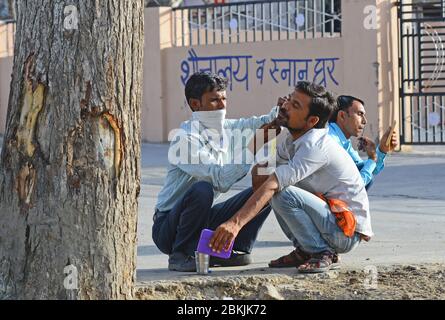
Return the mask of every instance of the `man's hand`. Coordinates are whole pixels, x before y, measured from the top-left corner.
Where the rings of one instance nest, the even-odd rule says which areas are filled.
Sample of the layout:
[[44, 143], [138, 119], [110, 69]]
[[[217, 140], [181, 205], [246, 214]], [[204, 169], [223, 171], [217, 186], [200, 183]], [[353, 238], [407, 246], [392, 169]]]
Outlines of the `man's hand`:
[[283, 104], [287, 101], [288, 98], [286, 97], [279, 97], [277, 102], [277, 106], [279, 106], [281, 108]]
[[264, 130], [264, 144], [268, 143], [270, 138], [269, 135], [269, 130], [274, 130], [274, 137], [272, 138], [276, 138], [279, 135], [281, 131], [281, 127], [276, 123], [276, 119], [271, 122], [264, 125], [261, 128], [259, 128]]
[[269, 176], [267, 175], [258, 175], [258, 168], [266, 168], [268, 165], [267, 161], [265, 164], [257, 164], [253, 167], [251, 172], [252, 178], [252, 184], [253, 192], [254, 192], [267, 180]]
[[[387, 130], [380, 140], [380, 144], [379, 148], [381, 152], [386, 153], [387, 153], [394, 150], [398, 145], [398, 141], [397, 136], [395, 131], [389, 132], [391, 131], [391, 127], [387, 129]], [[389, 145], [386, 145], [386, 144], [388, 137], [391, 134], [390, 142]]]
[[227, 221], [219, 226], [215, 231], [213, 236], [209, 244], [214, 251], [220, 252], [223, 248], [227, 251], [241, 229], [253, 219], [254, 219], [279, 189], [279, 183], [275, 174], [271, 174], [268, 178], [254, 194], [248, 199], [240, 210]]
[[251, 141], [248, 146], [249, 150], [255, 155], [263, 146], [263, 145], [268, 143], [270, 138], [269, 135], [269, 130], [275, 130], [274, 136], [273, 139], [274, 139], [279, 135], [281, 131], [281, 127], [280, 126], [276, 124], [276, 119], [271, 122], [263, 125], [259, 130], [264, 130], [263, 141], [260, 140], [262, 139], [257, 139], [257, 133]]
[[228, 251], [232, 242], [234, 241], [239, 232], [241, 228], [234, 222], [230, 220], [220, 225], [215, 231], [211, 240], [209, 244], [213, 251], [219, 253], [223, 250]]
[[375, 144], [372, 140], [366, 137], [361, 137], [357, 139], [359, 140], [358, 149], [367, 153], [368, 157], [374, 161], [377, 161], [376, 145]]
[[[260, 127], [260, 129], [264, 130], [264, 140], [262, 141], [258, 141], [255, 133], [255, 136], [251, 145], [249, 145], [249, 149], [255, 154], [263, 145], [268, 143], [271, 139], [273, 137], [269, 137], [269, 130], [275, 130], [273, 139], [274, 138], [276, 138], [281, 132], [281, 127], [277, 123], [275, 118], [274, 120]], [[281, 108], [283, 104], [287, 101], [288, 97], [279, 97], [277, 102], [277, 106]]]

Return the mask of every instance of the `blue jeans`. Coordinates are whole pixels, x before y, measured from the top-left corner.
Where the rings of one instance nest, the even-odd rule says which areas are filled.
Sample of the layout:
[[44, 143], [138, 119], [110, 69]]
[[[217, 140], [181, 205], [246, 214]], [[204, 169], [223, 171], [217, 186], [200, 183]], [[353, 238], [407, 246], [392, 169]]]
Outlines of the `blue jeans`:
[[297, 187], [289, 186], [274, 196], [271, 203], [277, 219], [284, 233], [293, 243], [295, 247], [298, 247], [304, 251], [312, 254], [327, 251], [339, 253], [345, 253], [350, 251], [356, 247], [360, 242], [360, 235], [356, 232], [352, 238], [345, 236], [343, 232], [337, 225], [335, 216], [331, 212], [328, 205], [322, 200], [313, 194]]
[[[182, 198], [178, 200], [170, 211], [164, 212], [155, 220], [152, 230], [152, 237], [154, 242], [161, 252], [168, 254], [179, 252], [189, 255], [194, 255], [202, 229], [206, 228], [214, 230], [220, 225], [228, 220], [242, 207], [252, 194], [252, 187], [241, 192], [224, 202], [213, 205], [214, 194], [213, 187], [210, 183], [201, 181], [194, 184], [186, 193]], [[233, 250], [250, 253], [257, 237], [259, 231], [271, 210], [270, 205], [266, 205], [259, 214], [241, 229], [234, 243]]]

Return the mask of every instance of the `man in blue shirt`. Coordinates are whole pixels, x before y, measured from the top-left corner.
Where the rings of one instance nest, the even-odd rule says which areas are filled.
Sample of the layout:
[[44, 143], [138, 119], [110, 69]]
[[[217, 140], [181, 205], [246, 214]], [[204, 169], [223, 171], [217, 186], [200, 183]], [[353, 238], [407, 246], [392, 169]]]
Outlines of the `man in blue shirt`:
[[[384, 161], [387, 153], [394, 150], [398, 144], [395, 130], [390, 134], [391, 128], [388, 129], [382, 137], [378, 146], [370, 139], [362, 135], [367, 122], [366, 113], [363, 101], [355, 97], [342, 95], [337, 98], [337, 108], [331, 117], [329, 125], [329, 135], [333, 138], [344, 148], [355, 162], [367, 189], [372, 185], [374, 177], [382, 171], [384, 167]], [[359, 150], [367, 152], [368, 160], [363, 160], [358, 153], [352, 146], [350, 138], [352, 136], [359, 137]], [[392, 135], [389, 145], [385, 145], [389, 134]]]
[[[256, 128], [270, 129], [278, 131], [280, 127], [270, 124], [278, 117], [278, 107], [274, 107], [269, 114], [261, 116], [242, 119], [225, 119], [227, 80], [217, 75], [201, 72], [193, 74], [186, 84], [185, 95], [188, 103], [193, 112], [191, 119], [182, 123], [179, 129], [170, 136], [169, 161], [168, 171], [163, 188], [159, 193], [153, 220], [152, 238], [157, 247], [164, 253], [169, 255], [168, 266], [169, 270], [187, 272], [196, 271], [194, 255], [201, 232], [205, 228], [213, 230], [221, 224], [231, 218], [244, 204], [252, 194], [252, 187], [244, 190], [225, 202], [213, 204], [219, 194], [226, 192], [249, 172], [253, 160], [252, 143], [247, 146], [245, 141], [253, 140]], [[251, 263], [250, 254], [259, 230], [270, 212], [272, 208], [268, 205], [261, 210], [259, 215], [243, 228], [233, 245], [232, 257], [227, 260], [210, 257], [210, 265], [243, 265]]]

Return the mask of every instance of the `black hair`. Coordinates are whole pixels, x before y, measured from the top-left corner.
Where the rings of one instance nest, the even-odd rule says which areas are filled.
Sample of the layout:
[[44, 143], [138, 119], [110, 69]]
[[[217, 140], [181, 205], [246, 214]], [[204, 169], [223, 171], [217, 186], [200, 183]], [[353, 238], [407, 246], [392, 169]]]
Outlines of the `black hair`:
[[311, 103], [309, 107], [309, 112], [308, 116], [317, 116], [319, 119], [318, 123], [313, 127], [317, 129], [325, 128], [326, 124], [335, 108], [336, 102], [335, 96], [324, 87], [320, 85], [306, 81], [299, 81], [294, 89], [300, 91], [311, 97]]
[[187, 102], [190, 107], [190, 99], [196, 99], [201, 100], [204, 93], [212, 91], [215, 89], [218, 91], [222, 91], [226, 90], [228, 83], [227, 79], [216, 74], [205, 72], [197, 72], [192, 75], [188, 80], [185, 86], [185, 94]]
[[337, 99], [337, 106], [333, 113], [332, 113], [331, 117], [329, 121], [331, 123], [336, 122], [339, 111], [343, 111], [348, 109], [348, 108], [352, 106], [353, 102], [355, 101], [360, 102], [364, 107], [365, 103], [362, 100], [353, 96], [345, 95], [340, 95]]

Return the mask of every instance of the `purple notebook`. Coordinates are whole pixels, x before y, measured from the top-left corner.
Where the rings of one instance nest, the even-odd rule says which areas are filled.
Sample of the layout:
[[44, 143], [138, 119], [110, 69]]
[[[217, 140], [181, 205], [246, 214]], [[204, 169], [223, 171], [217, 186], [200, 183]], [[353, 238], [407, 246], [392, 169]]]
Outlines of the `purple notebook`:
[[219, 253], [211, 251], [213, 250], [209, 247], [209, 243], [213, 235], [214, 231], [207, 229], [203, 229], [201, 233], [201, 234], [197, 249], [198, 252], [207, 254], [213, 256], [222, 258], [226, 259], [230, 258], [232, 250], [233, 244], [235, 242], [232, 242], [228, 251], [223, 250]]

